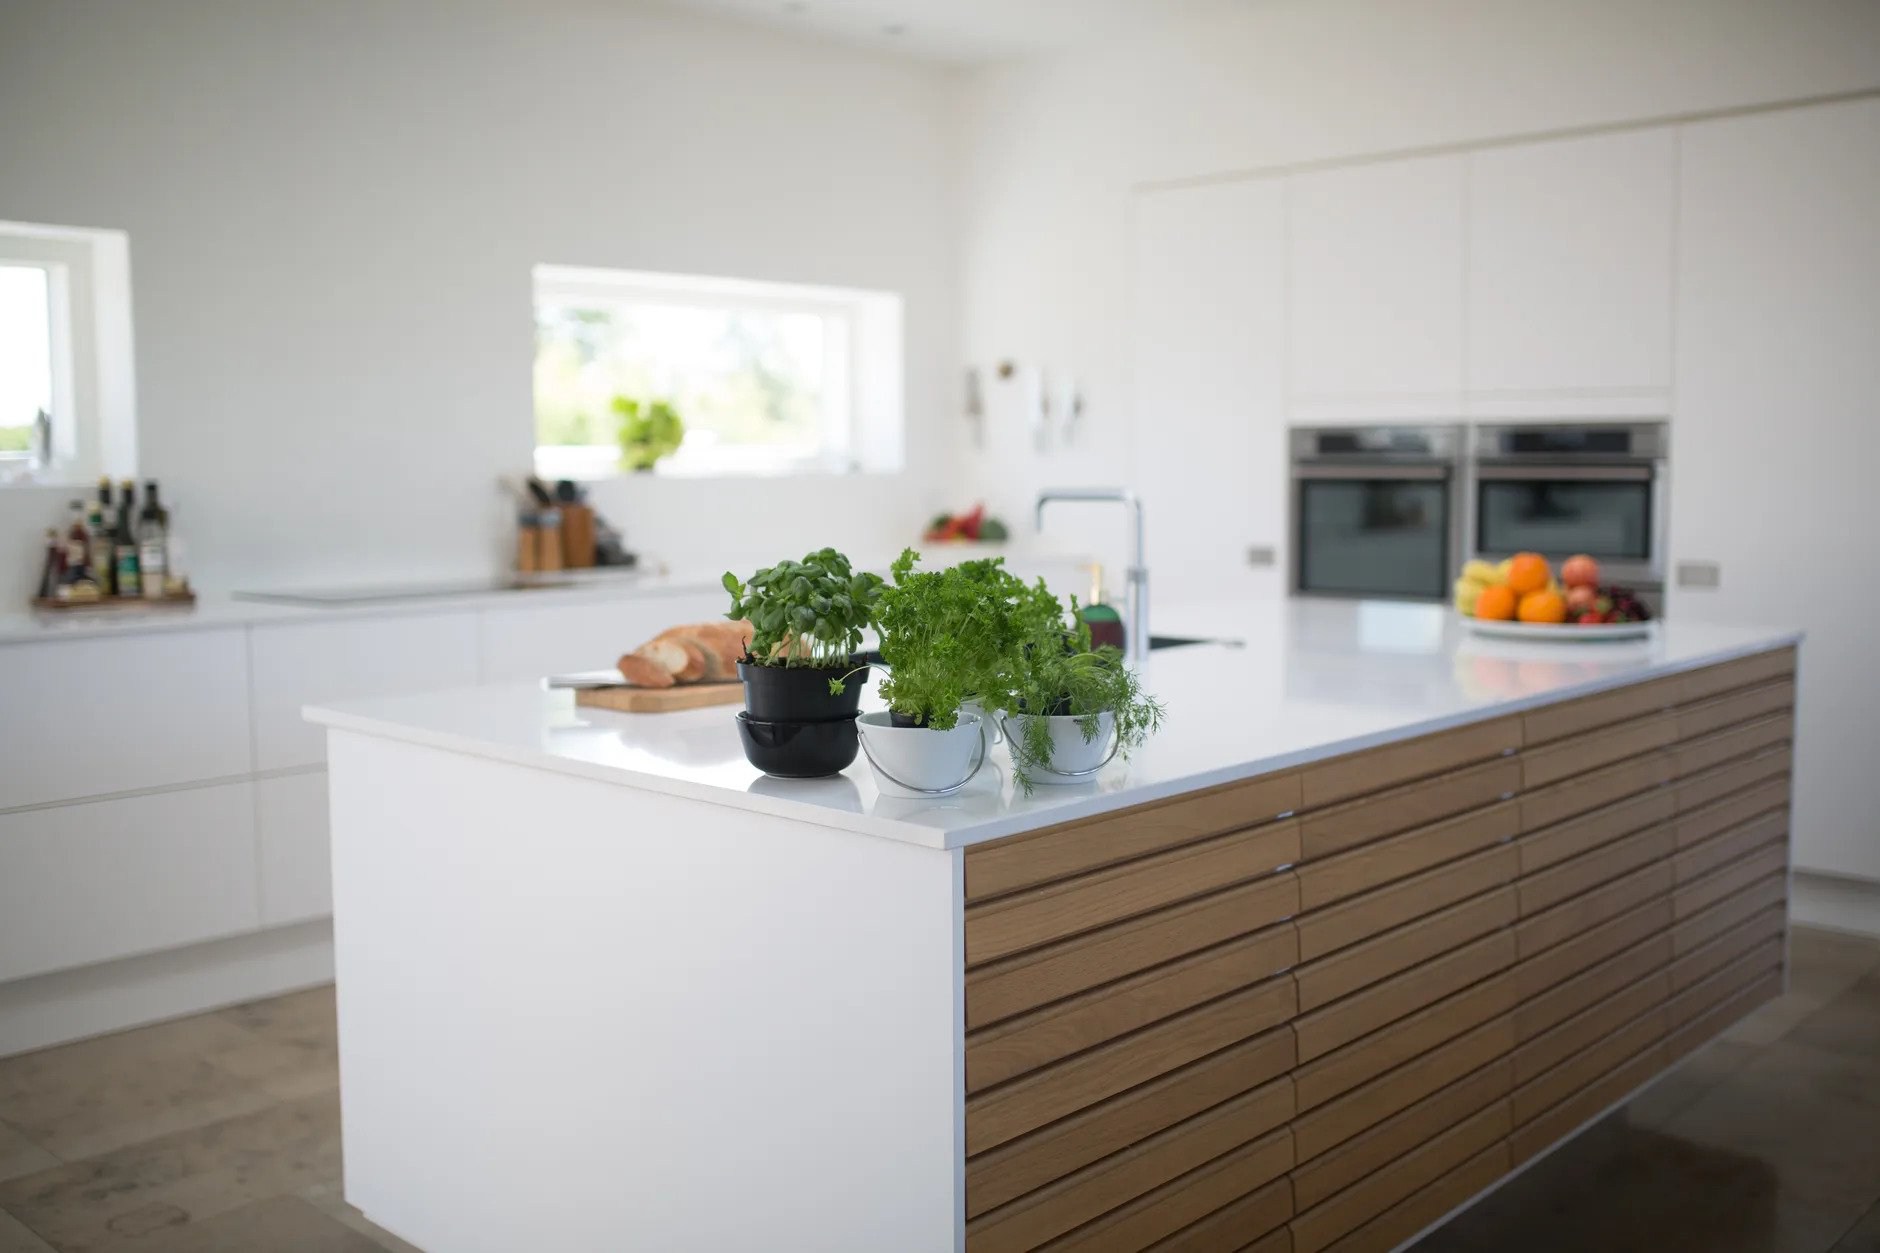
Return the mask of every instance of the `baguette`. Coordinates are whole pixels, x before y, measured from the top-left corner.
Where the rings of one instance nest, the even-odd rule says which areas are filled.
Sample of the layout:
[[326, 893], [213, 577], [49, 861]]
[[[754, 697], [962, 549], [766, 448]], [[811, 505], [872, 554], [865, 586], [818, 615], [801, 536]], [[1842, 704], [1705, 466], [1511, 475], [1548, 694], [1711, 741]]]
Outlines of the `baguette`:
[[672, 674], [661, 665], [637, 653], [627, 653], [618, 660], [617, 667], [628, 685], [643, 688], [668, 688], [673, 686], [675, 681]]

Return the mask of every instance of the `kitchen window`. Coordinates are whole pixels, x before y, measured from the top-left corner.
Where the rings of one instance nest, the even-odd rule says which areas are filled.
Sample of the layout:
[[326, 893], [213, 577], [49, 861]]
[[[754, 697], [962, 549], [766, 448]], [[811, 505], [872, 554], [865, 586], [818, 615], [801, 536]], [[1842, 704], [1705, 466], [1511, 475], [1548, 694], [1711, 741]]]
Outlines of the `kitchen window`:
[[134, 380], [131, 341], [128, 242], [123, 232], [0, 222], [0, 484], [88, 483], [101, 474], [135, 476]]
[[902, 459], [902, 377], [901, 300], [889, 293], [693, 276], [539, 266], [534, 271], [536, 473], [547, 479], [593, 479], [621, 471], [615, 399], [669, 403], [684, 423], [684, 441], [654, 469], [668, 476], [835, 474], [898, 470]]

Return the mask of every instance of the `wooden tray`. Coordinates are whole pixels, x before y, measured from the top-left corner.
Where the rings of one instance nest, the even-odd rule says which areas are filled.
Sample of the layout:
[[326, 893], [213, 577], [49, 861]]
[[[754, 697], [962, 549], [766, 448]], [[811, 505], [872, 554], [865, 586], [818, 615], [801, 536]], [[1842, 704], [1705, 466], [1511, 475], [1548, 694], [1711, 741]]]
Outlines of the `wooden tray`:
[[47, 598], [34, 598], [32, 604], [35, 611], [56, 612], [69, 612], [90, 611], [95, 612], [124, 611], [146, 608], [183, 608], [195, 605], [196, 597], [192, 591], [156, 599], [152, 599], [109, 596], [90, 601], [66, 601]]
[[687, 684], [662, 689], [625, 686], [589, 687], [575, 689], [576, 706], [626, 712], [649, 713], [667, 712], [738, 703], [742, 700], [743, 686], [739, 681]]

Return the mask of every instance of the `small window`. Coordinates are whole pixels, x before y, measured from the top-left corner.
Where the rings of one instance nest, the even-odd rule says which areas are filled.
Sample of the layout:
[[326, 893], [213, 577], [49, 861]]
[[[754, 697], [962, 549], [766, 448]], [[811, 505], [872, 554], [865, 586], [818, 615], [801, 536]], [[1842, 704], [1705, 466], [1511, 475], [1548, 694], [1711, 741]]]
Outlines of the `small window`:
[[35, 470], [50, 457], [50, 436], [53, 407], [52, 298], [51, 275], [45, 266], [0, 262], [0, 466]]
[[137, 474], [128, 246], [124, 232], [19, 223], [0, 222], [0, 484], [89, 483], [101, 474], [126, 478]]
[[683, 422], [683, 438], [652, 467], [660, 474], [683, 476], [833, 474], [900, 469], [902, 448], [901, 305], [899, 297], [884, 293], [688, 276], [541, 266], [535, 270], [536, 349], [534, 375], [537, 473], [546, 478], [597, 478], [628, 468], [619, 439], [623, 410], [643, 412], [662, 402]]

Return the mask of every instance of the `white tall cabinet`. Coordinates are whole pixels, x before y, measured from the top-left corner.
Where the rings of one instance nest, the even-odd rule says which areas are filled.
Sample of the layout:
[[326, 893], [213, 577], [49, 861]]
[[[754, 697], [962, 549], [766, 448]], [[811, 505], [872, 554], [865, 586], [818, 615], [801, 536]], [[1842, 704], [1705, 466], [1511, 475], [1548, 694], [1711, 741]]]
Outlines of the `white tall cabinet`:
[[1301, 421], [1413, 417], [1453, 418], [1459, 408], [1463, 377], [1463, 286], [1465, 159], [1459, 154], [1376, 162], [1302, 174], [1288, 179], [1288, 386], [1291, 417]]
[[1467, 204], [1465, 388], [1470, 412], [1487, 416], [1662, 414], [1670, 407], [1673, 239], [1676, 198], [1676, 134], [1667, 126], [1610, 134], [1488, 148], [1467, 157]]
[[[1285, 588], [1285, 459], [1282, 411], [1284, 320], [1283, 184], [1257, 180], [1142, 194], [1134, 203], [1134, 419], [1131, 430], [1131, 481], [1146, 499], [1149, 563], [1158, 599], [1210, 599], [1226, 594], [1276, 594]], [[1275, 561], [1258, 567], [1248, 564], [1249, 547], [1270, 548]]]
[[1880, 880], [1880, 776], [1874, 769], [1880, 734], [1880, 672], [1875, 669], [1873, 638], [1880, 615], [1873, 500], [1880, 463], [1880, 102], [1872, 99], [1703, 122], [1683, 128], [1681, 158], [1674, 442], [1670, 517], [1675, 558], [1718, 562], [1721, 584], [1713, 590], [1672, 588], [1669, 611], [1721, 620], [1801, 623], [1808, 631], [1799, 693], [1794, 831], [1796, 864], [1806, 868]]

